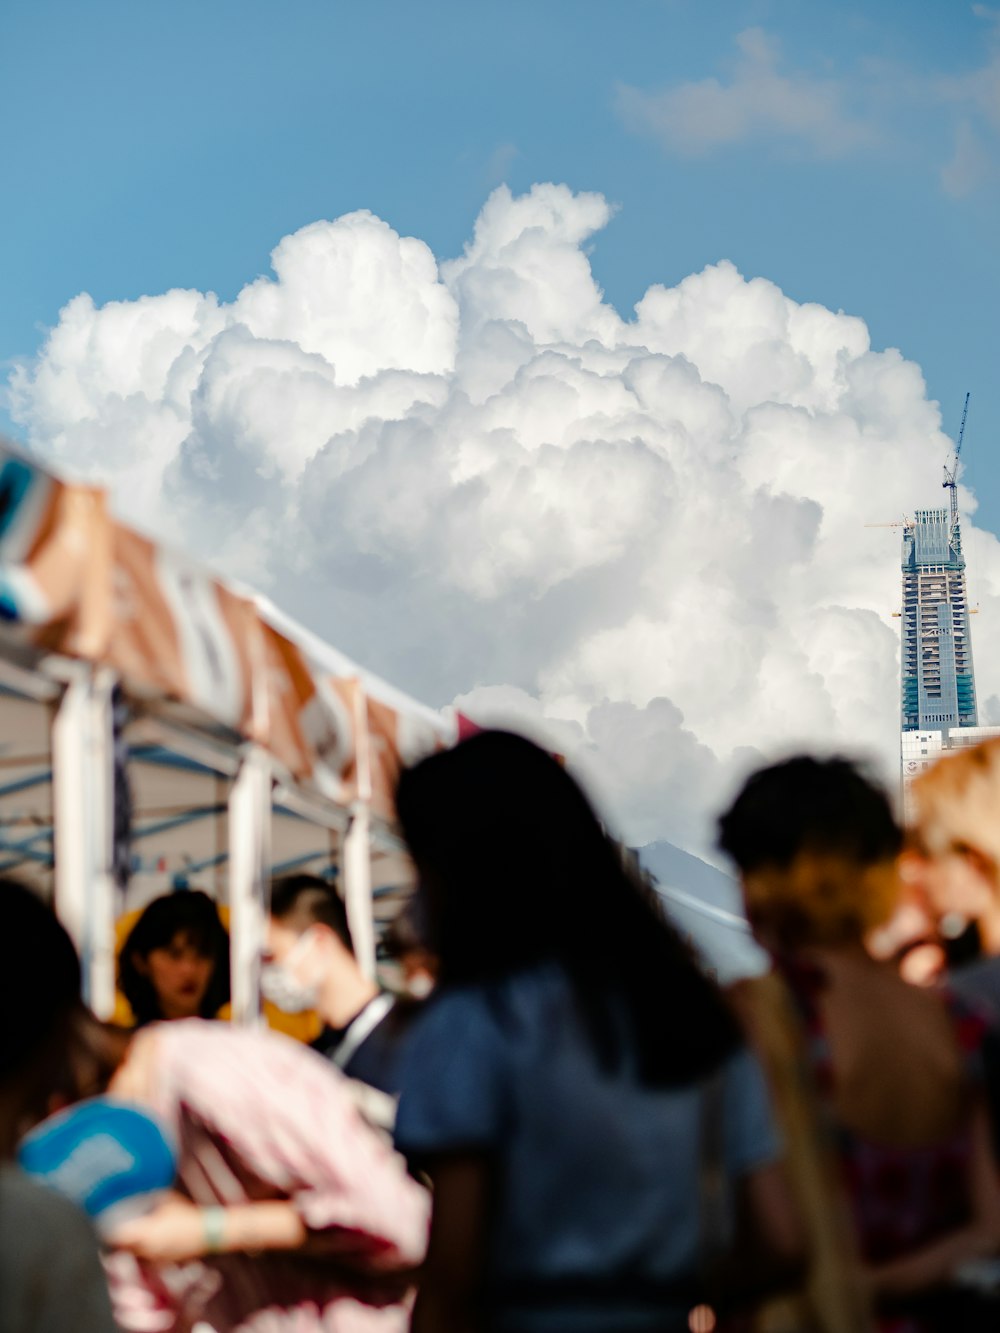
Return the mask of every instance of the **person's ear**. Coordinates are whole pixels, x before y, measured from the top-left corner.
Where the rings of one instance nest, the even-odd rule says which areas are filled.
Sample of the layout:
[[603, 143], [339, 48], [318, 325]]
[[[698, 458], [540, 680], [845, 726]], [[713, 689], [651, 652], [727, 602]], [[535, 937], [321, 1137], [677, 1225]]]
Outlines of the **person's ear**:
[[335, 931], [327, 924], [319, 922], [312, 927], [317, 941], [326, 957], [338, 956], [345, 951], [343, 943]]
[[131, 956], [131, 962], [137, 973], [144, 978], [148, 979], [150, 975], [150, 970], [148, 960], [145, 956], [137, 953]]

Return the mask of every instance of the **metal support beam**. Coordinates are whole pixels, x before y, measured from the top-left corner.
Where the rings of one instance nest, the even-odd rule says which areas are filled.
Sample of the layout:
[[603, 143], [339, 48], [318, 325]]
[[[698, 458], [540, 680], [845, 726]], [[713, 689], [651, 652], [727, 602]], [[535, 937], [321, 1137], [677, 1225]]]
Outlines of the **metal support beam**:
[[275, 813], [294, 818], [341, 833], [346, 832], [351, 816], [347, 809], [315, 794], [305, 792], [289, 783], [278, 780], [275, 785], [274, 798]]
[[179, 871], [174, 874], [172, 880], [172, 889], [177, 890], [187, 890], [190, 886], [190, 877], [224, 864], [228, 861], [229, 854], [226, 850], [204, 860], [187, 864]]
[[0, 862], [0, 875], [19, 867], [27, 860], [46, 867], [52, 867], [54, 858], [52, 850], [38, 851], [37, 844], [52, 840], [52, 829], [44, 829], [26, 839], [14, 841], [0, 837], [0, 851], [14, 854]]
[[257, 1026], [261, 1023], [260, 994], [260, 964], [268, 903], [270, 851], [272, 773], [269, 757], [258, 746], [247, 746], [229, 797], [228, 839], [230, 852], [229, 871], [230, 943], [233, 1021], [246, 1026]]
[[0, 788], [0, 799], [49, 783], [51, 779], [51, 770], [47, 767], [26, 777], [3, 784]]
[[52, 727], [54, 848], [55, 852], [55, 905], [80, 954], [84, 980], [84, 998], [98, 1017], [111, 1018], [115, 1002], [113, 837], [113, 756], [111, 696], [115, 675], [102, 669], [95, 672], [81, 666], [75, 671], [56, 710]]
[[[225, 776], [232, 776], [236, 771], [234, 766], [222, 767], [218, 761], [210, 766], [200, 759], [190, 757], [185, 753], [172, 751], [168, 745], [147, 743], [130, 746], [130, 761], [159, 767], [209, 775], [221, 774]], [[190, 749], [195, 747], [189, 736], [184, 736], [184, 742]]]
[[276, 878], [284, 875], [288, 875], [306, 865], [321, 859], [327, 863], [327, 871], [317, 871], [322, 877], [332, 880], [336, 878], [338, 871], [338, 867], [331, 863], [329, 847], [312, 852], [303, 854], [272, 865], [270, 872], [271, 878]]
[[[23, 666], [19, 665], [6, 657], [0, 661], [0, 690], [3, 694], [45, 703], [54, 702], [59, 696], [62, 688], [57, 682], [30, 665], [30, 659], [26, 654]], [[4, 652], [12, 651], [12, 646], [7, 644]]]
[[184, 827], [207, 818], [211, 818], [226, 812], [227, 808], [225, 804], [208, 806], [193, 807], [185, 813], [135, 828], [131, 834], [133, 843], [140, 840]]
[[374, 979], [376, 971], [376, 956], [374, 931], [370, 833], [370, 813], [367, 804], [357, 802], [343, 845], [344, 900], [356, 959], [366, 977]]

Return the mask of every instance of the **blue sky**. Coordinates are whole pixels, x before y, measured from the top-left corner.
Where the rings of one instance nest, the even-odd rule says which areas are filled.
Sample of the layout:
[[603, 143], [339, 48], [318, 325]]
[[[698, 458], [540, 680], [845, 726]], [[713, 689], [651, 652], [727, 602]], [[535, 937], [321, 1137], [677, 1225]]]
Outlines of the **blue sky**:
[[[19, 420], [0, 422], [53, 457], [109, 481], [120, 514], [254, 585], [359, 661], [434, 705], [456, 701], [478, 720], [555, 725], [558, 749], [591, 756], [630, 839], [705, 849], [711, 816], [750, 757], [815, 743], [877, 752], [891, 773], [898, 761], [898, 534], [863, 527], [939, 499], [944, 446], [916, 379], [890, 355], [868, 355], [855, 315], [867, 322], [875, 350], [895, 347], [919, 366], [952, 434], [971, 389], [966, 478], [979, 495], [981, 530], [969, 541], [978, 687], [986, 720], [1000, 721], [1000, 428], [997, 322], [1000, 286], [1000, 11], [960, 0], [600, 0], [0, 0], [0, 111], [5, 129], [0, 217], [0, 388], [15, 373]], [[664, 284], [627, 329], [598, 297], [581, 251], [624, 320], [650, 286]], [[255, 283], [281, 243], [279, 277]]]
[[627, 0], [615, 6], [593, 0], [364, 0], [143, 0], [6, 0], [0, 8], [0, 98], [6, 135], [0, 225], [0, 363], [32, 355], [65, 301], [84, 289], [99, 303], [182, 286], [232, 295], [267, 264], [279, 238], [310, 221], [368, 207], [402, 233], [420, 236], [440, 258], [458, 254], [490, 189], [505, 179], [515, 192], [547, 179], [605, 194], [620, 210], [593, 247], [593, 267], [608, 296], [624, 314], [651, 283], [672, 283], [722, 257], [776, 282], [788, 295], [863, 316], [876, 347], [895, 346], [920, 364], [953, 432], [967, 388], [972, 392], [965, 475], [981, 497], [980, 521], [1000, 530], [1000, 376], [997, 372], [997, 312], [1000, 305], [1000, 27], [990, 11], [955, 1], [805, 4], [803, 0]]

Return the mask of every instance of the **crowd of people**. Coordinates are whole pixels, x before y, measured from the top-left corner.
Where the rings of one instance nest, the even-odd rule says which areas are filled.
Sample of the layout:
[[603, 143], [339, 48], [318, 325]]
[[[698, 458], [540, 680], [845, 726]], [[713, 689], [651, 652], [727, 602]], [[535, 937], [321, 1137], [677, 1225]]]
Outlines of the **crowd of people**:
[[70, 1330], [189, 1333], [709, 1333], [934, 1333], [1000, 1326], [1000, 739], [951, 754], [912, 784], [912, 825], [902, 828], [884, 791], [862, 768], [843, 759], [796, 757], [754, 773], [719, 822], [719, 846], [740, 877], [748, 919], [771, 967], [723, 990], [665, 916], [654, 889], [633, 874], [566, 767], [523, 737], [483, 731], [403, 772], [396, 807], [419, 887], [387, 939], [401, 984], [390, 992], [361, 969], [335, 881], [299, 874], [272, 884], [260, 990], [274, 1013], [314, 1016], [310, 1042], [228, 1023], [228, 935], [215, 902], [193, 889], [154, 900], [129, 925], [119, 952], [120, 1021], [101, 1023], [82, 1003], [80, 966], [67, 934], [35, 891], [0, 881], [6, 960], [0, 972], [0, 1333]]

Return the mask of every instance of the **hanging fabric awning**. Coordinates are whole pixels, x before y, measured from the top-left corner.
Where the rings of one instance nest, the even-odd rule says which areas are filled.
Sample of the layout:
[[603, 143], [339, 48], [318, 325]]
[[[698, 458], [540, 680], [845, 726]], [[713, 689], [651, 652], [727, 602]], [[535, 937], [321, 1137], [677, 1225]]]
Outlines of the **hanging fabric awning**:
[[170, 701], [242, 739], [259, 743], [295, 782], [338, 804], [366, 803], [377, 818], [392, 821], [392, 794], [401, 766], [457, 739], [458, 720], [421, 705], [370, 674], [257, 597], [222, 580], [204, 566], [145, 537], [112, 517], [107, 495], [101, 488], [64, 481], [10, 446], [0, 445], [0, 634], [12, 651], [42, 661], [49, 656], [68, 657], [113, 669], [130, 696], [146, 702]]

